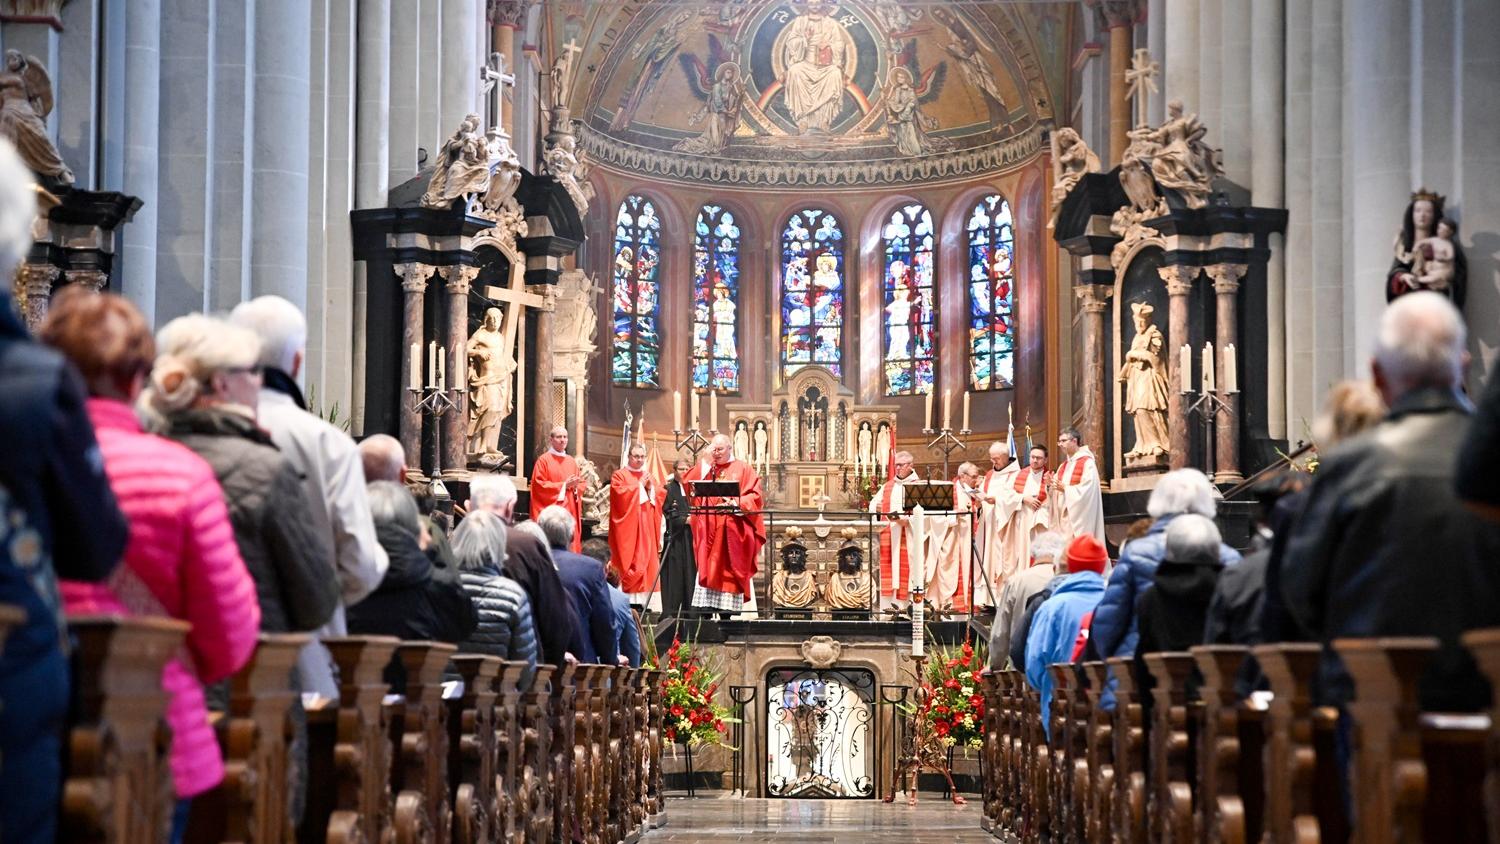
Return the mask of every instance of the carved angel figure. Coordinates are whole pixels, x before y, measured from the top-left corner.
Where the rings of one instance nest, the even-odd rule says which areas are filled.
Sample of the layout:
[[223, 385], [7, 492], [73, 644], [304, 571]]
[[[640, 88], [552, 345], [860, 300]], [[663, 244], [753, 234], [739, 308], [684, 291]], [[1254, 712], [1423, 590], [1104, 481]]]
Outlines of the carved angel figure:
[[1152, 174], [1160, 187], [1178, 191], [1189, 209], [1206, 206], [1212, 180], [1223, 172], [1219, 159], [1219, 152], [1203, 141], [1207, 130], [1195, 114], [1184, 115], [1183, 103], [1175, 98], [1168, 103], [1169, 119], [1155, 130], [1151, 139], [1158, 145], [1151, 163]]
[[48, 134], [45, 121], [53, 108], [53, 93], [51, 80], [43, 64], [35, 56], [25, 56], [19, 50], [12, 49], [5, 51], [5, 70], [0, 75], [0, 134], [14, 143], [23, 161], [36, 173], [54, 182], [72, 185], [75, 176], [64, 162]]
[[490, 177], [490, 160], [488, 142], [479, 132], [480, 116], [472, 113], [466, 116], [454, 134], [445, 143], [439, 154], [428, 188], [421, 200], [421, 206], [431, 208], [446, 208], [458, 197], [483, 192], [488, 188]]
[[586, 179], [590, 168], [580, 162], [576, 153], [576, 140], [570, 133], [559, 136], [557, 142], [547, 149], [544, 155], [546, 168], [562, 185], [578, 207], [580, 214], [584, 214], [593, 195], [591, 184], [586, 188], [582, 179]]
[[1051, 227], [1062, 202], [1085, 173], [1098, 171], [1100, 167], [1098, 156], [1091, 150], [1074, 129], [1065, 127], [1052, 132], [1051, 142], [1053, 150], [1054, 184], [1052, 192], [1053, 220], [1048, 222]]

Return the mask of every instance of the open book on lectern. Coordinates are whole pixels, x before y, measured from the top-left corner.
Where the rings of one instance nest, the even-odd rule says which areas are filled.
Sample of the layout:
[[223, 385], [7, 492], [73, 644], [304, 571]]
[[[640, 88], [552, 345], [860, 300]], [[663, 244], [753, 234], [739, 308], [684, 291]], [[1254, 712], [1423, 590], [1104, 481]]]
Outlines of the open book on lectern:
[[696, 498], [737, 498], [740, 494], [740, 482], [731, 480], [696, 480], [691, 482], [691, 497]]

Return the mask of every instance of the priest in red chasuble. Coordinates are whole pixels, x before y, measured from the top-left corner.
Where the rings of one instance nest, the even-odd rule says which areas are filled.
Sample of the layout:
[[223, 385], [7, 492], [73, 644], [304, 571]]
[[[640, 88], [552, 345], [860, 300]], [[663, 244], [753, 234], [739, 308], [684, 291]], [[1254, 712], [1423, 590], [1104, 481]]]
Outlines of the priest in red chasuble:
[[575, 528], [570, 549], [576, 553], [581, 552], [582, 525], [581, 520], [582, 500], [585, 484], [576, 460], [567, 453], [568, 433], [564, 426], [556, 426], [549, 435], [549, 450], [537, 458], [534, 465], [530, 489], [530, 516], [534, 521], [544, 508], [553, 504], [561, 505], [572, 514]]
[[739, 483], [739, 497], [702, 499], [693, 498], [694, 507], [728, 505], [739, 509], [695, 514], [690, 518], [698, 571], [698, 582], [691, 601], [694, 606], [723, 613], [738, 613], [753, 593], [752, 579], [757, 571], [760, 552], [767, 539], [762, 514], [764, 500], [761, 479], [748, 463], [734, 459], [731, 438], [722, 434], [714, 437], [710, 445], [710, 466], [704, 475], [701, 466], [693, 470], [694, 479], [710, 481], [734, 481]]
[[616, 471], [610, 480], [610, 527], [608, 537], [611, 554], [611, 564], [620, 574], [621, 588], [633, 604], [646, 605], [657, 586], [663, 504], [666, 496], [665, 486], [646, 468], [647, 451], [644, 444], [636, 443], [630, 448], [627, 466]]

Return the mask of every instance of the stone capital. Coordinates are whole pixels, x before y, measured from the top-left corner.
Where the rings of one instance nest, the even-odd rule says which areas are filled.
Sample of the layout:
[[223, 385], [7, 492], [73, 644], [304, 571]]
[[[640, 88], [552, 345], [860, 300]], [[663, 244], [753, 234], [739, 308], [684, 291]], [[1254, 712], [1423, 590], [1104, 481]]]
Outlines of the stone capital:
[[449, 293], [467, 295], [471, 284], [477, 276], [479, 267], [459, 265], [447, 265], [439, 268], [438, 272], [446, 282], [446, 288]]
[[1213, 280], [1215, 292], [1219, 294], [1233, 294], [1239, 289], [1241, 280], [1246, 274], [1248, 267], [1244, 264], [1216, 264], [1206, 267], [1206, 272]]
[[1140, 15], [1141, 7], [1139, 0], [1090, 0], [1089, 5], [1094, 6], [1098, 11], [1109, 28], [1126, 27], [1133, 25]]
[[61, 269], [55, 266], [45, 264], [23, 263], [17, 270], [17, 286], [27, 297], [45, 297], [49, 296], [54, 285], [62, 273]]
[[537, 310], [551, 312], [555, 310], [557, 299], [557, 292], [556, 285], [550, 284], [527, 284], [526, 292], [541, 298], [543, 303]]
[[1080, 310], [1086, 313], [1101, 313], [1108, 307], [1108, 300], [1112, 297], [1113, 289], [1110, 285], [1094, 284], [1083, 284], [1074, 286], [1074, 292], [1079, 302]]
[[1189, 294], [1194, 280], [1198, 274], [1198, 268], [1182, 265], [1171, 265], [1158, 268], [1158, 273], [1165, 283], [1170, 296], [1185, 296]]
[[493, 25], [515, 29], [520, 27], [528, 9], [533, 4], [528, 0], [486, 0], [486, 15], [489, 22]]
[[393, 269], [402, 279], [402, 290], [408, 293], [421, 293], [425, 291], [429, 278], [435, 271], [434, 266], [416, 262], [400, 263], [393, 265]]
[[99, 270], [67, 270], [63, 273], [67, 284], [81, 286], [94, 292], [101, 292], [108, 284], [108, 274]]

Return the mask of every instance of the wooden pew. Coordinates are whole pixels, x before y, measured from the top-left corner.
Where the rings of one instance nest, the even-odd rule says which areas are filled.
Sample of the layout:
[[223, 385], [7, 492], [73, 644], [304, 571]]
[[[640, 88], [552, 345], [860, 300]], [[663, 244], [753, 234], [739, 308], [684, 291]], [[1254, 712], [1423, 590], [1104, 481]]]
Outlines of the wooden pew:
[[551, 730], [549, 738], [550, 756], [547, 773], [552, 804], [552, 834], [555, 840], [570, 840], [578, 826], [574, 779], [576, 701], [578, 690], [578, 675], [589, 673], [585, 666], [567, 665], [557, 669], [553, 676], [551, 687], [550, 712]]
[[527, 773], [524, 699], [533, 682], [526, 663], [506, 661], [496, 679], [497, 699], [493, 721], [495, 737], [494, 782], [495, 800], [493, 804], [495, 840], [507, 842], [525, 839], [526, 814], [530, 809], [531, 789], [536, 785]]
[[397, 762], [392, 769], [392, 788], [396, 795], [395, 826], [398, 841], [452, 841], [452, 814], [448, 784], [448, 745], [447, 706], [443, 700], [441, 684], [445, 669], [457, 649], [453, 644], [419, 641], [402, 643], [395, 654], [406, 674], [406, 690], [403, 701], [395, 706], [399, 737]]
[[[1269, 680], [1274, 694], [1266, 719], [1266, 810], [1264, 823], [1266, 844], [1292, 844], [1312, 840], [1342, 840], [1337, 829], [1338, 824], [1318, 796], [1319, 768], [1318, 728], [1309, 690], [1320, 659], [1321, 646], [1311, 643], [1283, 643], [1253, 647], [1252, 652]], [[1328, 758], [1323, 758], [1323, 767], [1328, 770]]]
[[1084, 726], [1080, 721], [1080, 706], [1087, 708], [1087, 704], [1080, 701], [1082, 690], [1078, 688], [1076, 672], [1071, 664], [1055, 664], [1047, 668], [1054, 682], [1053, 700], [1055, 712], [1051, 744], [1053, 765], [1051, 787], [1053, 809], [1050, 820], [1051, 842], [1081, 842], [1080, 815], [1076, 810], [1081, 793], [1075, 789], [1075, 763], [1083, 762], [1082, 746]]
[[1085, 826], [1084, 840], [1092, 842], [1107, 840], [1111, 826], [1112, 808], [1111, 799], [1114, 787], [1113, 746], [1113, 714], [1104, 710], [1101, 703], [1108, 679], [1107, 667], [1103, 661], [1083, 662], [1083, 668], [1088, 680], [1086, 691], [1089, 709], [1089, 718], [1085, 741], [1085, 757], [1089, 779], [1084, 795], [1083, 813]]
[[301, 704], [293, 675], [298, 655], [312, 637], [305, 634], [262, 634], [249, 663], [228, 681], [227, 711], [217, 719], [216, 730], [224, 761], [225, 778], [217, 788], [194, 798], [185, 840], [189, 842], [288, 842], [294, 840], [293, 789], [304, 788], [305, 761], [293, 758], [294, 725], [293, 709]]
[[[1486, 771], [1484, 779], [1484, 803], [1490, 841], [1500, 841], [1500, 692], [1493, 695], [1490, 712], [1491, 730], [1485, 749]], [[1473, 656], [1479, 668], [1495, 690], [1500, 690], [1500, 628], [1467, 632], [1461, 638], [1463, 645]]]
[[82, 616], [68, 619], [69, 628], [78, 643], [73, 655], [72, 719], [66, 739], [59, 840], [71, 842], [111, 842], [115, 844], [154, 844], [167, 839], [175, 800], [168, 761], [169, 733], [161, 717], [168, 699], [162, 687], [162, 670], [168, 661], [179, 654], [189, 624], [165, 618]]
[[1114, 840], [1131, 844], [1146, 842], [1146, 786], [1144, 761], [1145, 733], [1142, 723], [1142, 709], [1138, 701], [1138, 691], [1130, 658], [1113, 657], [1106, 660], [1109, 671], [1117, 682], [1115, 718], [1112, 730], [1115, 790], [1112, 795]]
[[1193, 840], [1193, 796], [1187, 684], [1194, 667], [1193, 656], [1184, 652], [1145, 653], [1144, 661], [1154, 681], [1152, 723], [1149, 733], [1150, 783], [1148, 794], [1148, 833], [1151, 841], [1187, 844]]
[[633, 716], [630, 727], [629, 784], [630, 818], [629, 827], [634, 831], [643, 832], [647, 821], [648, 783], [650, 765], [649, 752], [649, 714], [647, 690], [648, 672], [642, 668], [630, 672], [630, 708]]
[[983, 740], [981, 755], [984, 773], [981, 825], [985, 831], [997, 834], [1001, 800], [999, 796], [1000, 768], [999, 755], [1000, 737], [999, 722], [1003, 705], [999, 693], [1000, 683], [998, 675], [988, 672], [982, 675], [980, 688], [985, 702], [985, 714], [983, 720]]
[[1242, 793], [1245, 789], [1260, 789], [1259, 777], [1252, 781], [1241, 780], [1242, 749], [1240, 739], [1240, 707], [1235, 688], [1235, 679], [1249, 652], [1248, 647], [1228, 645], [1204, 645], [1190, 650], [1204, 681], [1201, 691], [1204, 706], [1199, 730], [1197, 783], [1199, 840], [1208, 844], [1231, 844], [1259, 840], [1259, 822], [1252, 825]]
[[649, 738], [650, 772], [647, 779], [648, 787], [646, 806], [650, 828], [659, 828], [665, 824], [665, 804], [662, 786], [663, 721], [665, 709], [662, 694], [665, 672], [657, 667], [647, 672], [647, 690], [649, 721]]
[[498, 744], [513, 741], [513, 736], [502, 733], [496, 723], [500, 710], [496, 685], [505, 663], [497, 657], [465, 654], [453, 656], [452, 663], [463, 684], [462, 696], [449, 702], [448, 728], [449, 748], [448, 772], [453, 810], [453, 841], [459, 844], [506, 840], [503, 812], [498, 811], [501, 777], [497, 772]]
[[578, 665], [574, 673], [574, 694], [572, 718], [573, 732], [571, 763], [572, 800], [570, 806], [570, 815], [575, 831], [586, 844], [597, 844], [601, 836], [598, 827], [598, 784], [601, 777], [597, 726], [607, 668], [596, 664]]
[[554, 679], [559, 671], [555, 666], [539, 664], [529, 689], [521, 693], [523, 740], [523, 763], [520, 774], [523, 784], [515, 815], [518, 823], [524, 826], [524, 840], [530, 844], [551, 842], [557, 808], [554, 791], [558, 786], [553, 765], [553, 723], [552, 706]]
[[382, 702], [388, 688], [383, 673], [400, 643], [393, 637], [356, 636], [323, 638], [339, 671], [340, 701], [309, 710], [309, 786], [307, 810], [298, 834], [302, 842], [326, 841], [330, 844], [381, 840], [382, 832], [393, 828], [393, 805], [389, 781], [392, 761], [388, 716]]

